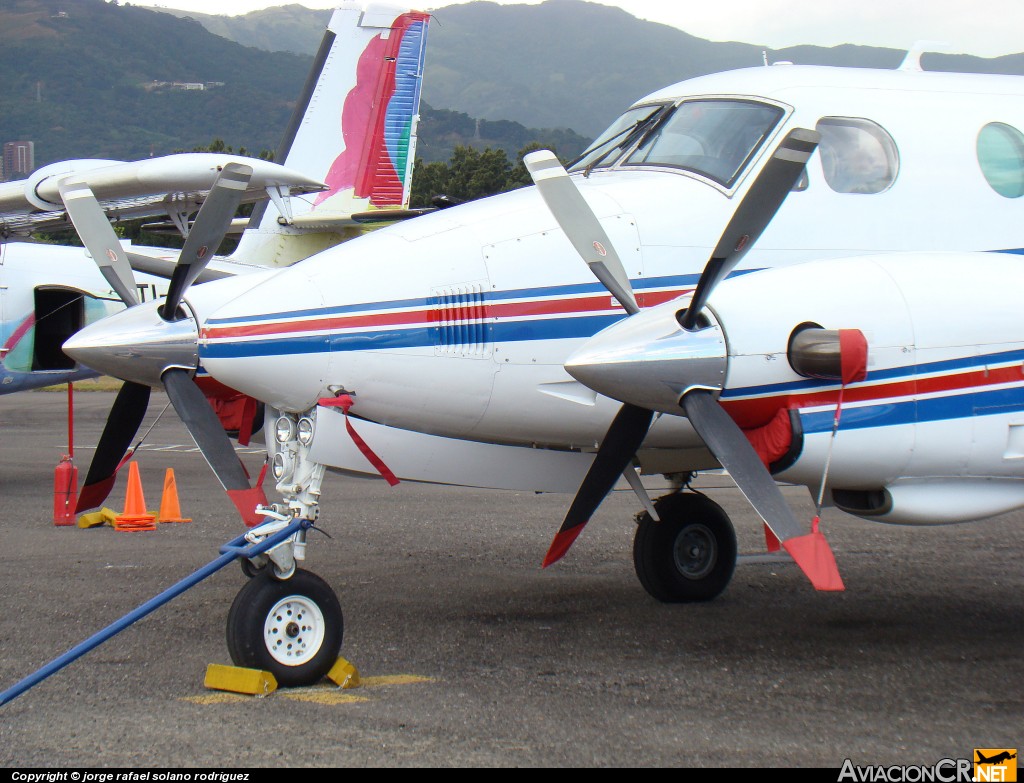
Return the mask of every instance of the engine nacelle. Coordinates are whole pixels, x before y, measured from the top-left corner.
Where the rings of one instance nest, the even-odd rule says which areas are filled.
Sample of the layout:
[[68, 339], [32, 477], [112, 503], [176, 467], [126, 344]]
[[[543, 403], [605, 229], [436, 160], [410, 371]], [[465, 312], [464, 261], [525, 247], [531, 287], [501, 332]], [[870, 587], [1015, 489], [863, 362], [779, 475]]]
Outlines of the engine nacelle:
[[835, 506], [846, 512], [870, 520], [903, 525], [935, 525], [965, 522], [1008, 512], [1024, 506], [1024, 480], [1002, 479], [934, 479], [902, 483], [872, 490], [854, 490], [832, 489], [832, 498]]
[[[726, 409], [743, 429], [759, 428], [774, 420], [780, 410], [797, 412], [800, 427], [793, 427], [799, 457], [777, 471], [777, 479], [802, 484], [817, 491], [828, 464], [827, 487], [836, 490], [836, 505], [858, 516], [904, 524], [942, 524], [986, 517], [1024, 506], [1024, 322], [1019, 317], [1019, 292], [1024, 285], [1024, 271], [1015, 255], [995, 253], [908, 253], [815, 262], [749, 275], [722, 283], [711, 302], [725, 331], [729, 349], [728, 381], [721, 395]], [[866, 376], [841, 383], [841, 334], [860, 330], [866, 344]], [[836, 409], [841, 400], [841, 425], [833, 439]]]

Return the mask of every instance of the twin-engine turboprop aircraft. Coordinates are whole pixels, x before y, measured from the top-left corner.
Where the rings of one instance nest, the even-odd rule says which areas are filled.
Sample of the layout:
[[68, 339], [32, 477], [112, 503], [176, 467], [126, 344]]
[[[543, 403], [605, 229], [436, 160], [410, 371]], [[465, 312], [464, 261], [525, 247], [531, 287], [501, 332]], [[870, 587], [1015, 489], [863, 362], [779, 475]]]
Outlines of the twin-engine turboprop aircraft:
[[[1024, 238], [1024, 79], [921, 72], [912, 60], [894, 72], [778, 65], [699, 78], [658, 91], [629, 108], [567, 172], [548, 152], [526, 160], [537, 186], [419, 217], [319, 253], [279, 272], [180, 289], [161, 308], [149, 302], [87, 328], [64, 346], [77, 359], [127, 380], [131, 389], [164, 384], [243, 516], [270, 519], [250, 533], [257, 538], [295, 518], [317, 522], [324, 469], [389, 473], [413, 480], [577, 493], [545, 562], [561, 558], [620, 474], [626, 476], [646, 507], [633, 547], [637, 573], [647, 592], [662, 601], [710, 600], [728, 586], [736, 558], [735, 534], [723, 509], [701, 495], [679, 491], [650, 502], [635, 472], [664, 474], [682, 489], [692, 471], [724, 465], [780, 543], [819, 590], [843, 588], [835, 560], [818, 526], [795, 520], [773, 479], [802, 483], [823, 501], [870, 519], [921, 525], [973, 519], [1024, 506], [1024, 332], [1015, 303]], [[228, 618], [229, 649], [237, 664], [269, 669], [285, 684], [315, 681], [336, 658], [341, 614], [330, 587], [294, 565], [306, 553], [304, 532], [248, 566], [265, 569], [241, 591]], [[216, 423], [201, 419], [189, 377], [199, 371], [266, 404], [272, 472], [283, 501], [261, 509]], [[297, 600], [304, 609], [305, 624], [282, 630], [268, 620], [280, 606]]]
[[[187, 241], [193, 229], [189, 218], [204, 203], [220, 172], [231, 163], [252, 168], [237, 203], [258, 202], [235, 255], [204, 264], [202, 281], [290, 263], [378, 225], [382, 218], [407, 215], [428, 17], [421, 13], [371, 4], [352, 4], [334, 13], [277, 155], [284, 165], [224, 154], [188, 153], [138, 161], [74, 160], [44, 166], [22, 181], [0, 184], [0, 393], [57, 384], [96, 375], [61, 352], [62, 343], [83, 326], [123, 308], [122, 302], [164, 297], [177, 253], [160, 248], [87, 243], [89, 253], [102, 261], [103, 276], [82, 249], [17, 241], [38, 232], [78, 226], [83, 237], [95, 237], [95, 231], [80, 227], [81, 220], [120, 220], [167, 214]], [[209, 236], [192, 249], [216, 250]], [[134, 280], [128, 265], [149, 275]]]

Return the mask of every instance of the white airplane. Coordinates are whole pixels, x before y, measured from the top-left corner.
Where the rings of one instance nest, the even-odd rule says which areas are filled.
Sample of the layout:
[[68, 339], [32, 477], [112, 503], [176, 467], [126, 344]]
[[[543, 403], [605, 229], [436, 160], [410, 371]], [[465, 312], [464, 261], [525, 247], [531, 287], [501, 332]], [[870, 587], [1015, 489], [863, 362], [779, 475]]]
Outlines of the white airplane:
[[[145, 303], [93, 325], [64, 345], [68, 353], [140, 390], [163, 385], [246, 521], [267, 520], [249, 534], [256, 541], [291, 521], [318, 522], [323, 472], [329, 468], [439, 483], [577, 493], [544, 563], [561, 558], [621, 474], [647, 509], [637, 529], [633, 554], [641, 585], [661, 602], [710, 600], [729, 585], [736, 559], [736, 538], [725, 511], [703, 495], [683, 491], [694, 470], [724, 466], [779, 541], [818, 589], [843, 589], [833, 555], [817, 525], [796, 521], [774, 479], [806, 485], [820, 500], [867, 519], [908, 524], [938, 524], [979, 518], [1024, 506], [1024, 330], [1015, 301], [1024, 279], [1017, 255], [1024, 247], [1024, 78], [920, 72], [913, 55], [897, 72], [779, 65], [700, 77], [653, 93], [629, 108], [566, 173], [550, 153], [533, 153], [526, 161], [537, 185], [407, 221], [319, 253], [288, 268], [176, 291], [161, 307]], [[237, 597], [228, 618], [229, 651], [237, 664], [270, 670], [283, 685], [314, 682], [332, 665], [341, 642], [341, 610], [330, 586], [295, 564], [305, 557], [305, 530], [244, 566], [253, 578]], [[264, 507], [190, 379], [198, 372], [265, 404], [272, 471], [282, 501]], [[679, 490], [651, 502], [636, 471], [665, 475]], [[301, 610], [302, 622], [275, 622], [281, 607]]]
[[[376, 226], [381, 217], [401, 216], [408, 207], [427, 19], [425, 15], [379, 5], [349, 4], [334, 13], [278, 154], [284, 165], [226, 154], [188, 153], [138, 161], [74, 160], [44, 166], [23, 181], [0, 184], [0, 394], [94, 377], [97, 373], [62, 354], [61, 344], [81, 327], [122, 309], [125, 298], [155, 300], [165, 295], [178, 253], [166, 249], [110, 245], [116, 261], [105, 262], [102, 275], [88, 256], [106, 259], [106, 248], [83, 249], [17, 241], [40, 231], [68, 228], [82, 220], [118, 220], [167, 214], [186, 239], [190, 234], [189, 218], [204, 202], [220, 172], [230, 163], [252, 168], [237, 203], [258, 202], [238, 253], [229, 258], [216, 258], [205, 267], [200, 281], [251, 272], [262, 267], [284, 265]], [[62, 190], [74, 182], [88, 187], [74, 189], [76, 210], [69, 209]], [[193, 251], [212, 239], [195, 236]], [[133, 280], [129, 266], [148, 274]]]

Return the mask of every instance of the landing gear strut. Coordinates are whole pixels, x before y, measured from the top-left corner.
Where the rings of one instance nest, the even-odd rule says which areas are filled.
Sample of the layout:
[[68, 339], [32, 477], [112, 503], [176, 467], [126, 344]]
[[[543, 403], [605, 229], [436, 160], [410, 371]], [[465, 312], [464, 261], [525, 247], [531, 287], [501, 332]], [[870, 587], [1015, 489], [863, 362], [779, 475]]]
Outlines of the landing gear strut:
[[737, 553], [736, 537], [731, 521], [720, 506], [702, 495], [688, 492], [661, 497], [654, 504], [661, 521], [656, 523], [646, 512], [642, 515], [635, 535], [633, 553], [636, 573], [643, 587], [655, 599], [668, 603], [708, 601], [718, 596], [730, 582], [734, 571]]
[[266, 521], [246, 534], [245, 539], [253, 544], [293, 525], [295, 520], [305, 520], [304, 526], [286, 540], [255, 557], [242, 559], [242, 570], [249, 579], [234, 600], [227, 619], [227, 647], [235, 665], [271, 671], [280, 686], [314, 685], [335, 665], [343, 636], [343, 615], [337, 596], [324, 579], [298, 567], [306, 555], [306, 530], [319, 519], [319, 500], [325, 468], [310, 457], [310, 449], [317, 413], [316, 407], [300, 415], [267, 411], [268, 419], [273, 420], [274, 439], [269, 440], [272, 473], [284, 503], [256, 508]]

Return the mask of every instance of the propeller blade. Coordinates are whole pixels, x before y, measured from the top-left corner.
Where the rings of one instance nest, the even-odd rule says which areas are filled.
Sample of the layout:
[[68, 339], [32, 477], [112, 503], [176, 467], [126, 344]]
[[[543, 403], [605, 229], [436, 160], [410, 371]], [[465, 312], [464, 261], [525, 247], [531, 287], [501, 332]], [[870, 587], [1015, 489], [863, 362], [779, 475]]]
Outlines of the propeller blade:
[[807, 534], [786, 503], [776, 483], [739, 427], [715, 399], [711, 390], [697, 389], [684, 394], [681, 404], [692, 425], [712, 453], [729, 473], [743, 494], [774, 534], [783, 544], [811, 582], [818, 590], [842, 590], [843, 586], [833, 555], [823, 536], [816, 531]]
[[547, 150], [540, 150], [524, 156], [524, 163], [540, 193], [562, 230], [595, 275], [630, 315], [639, 311], [629, 280], [621, 261], [602, 225], [555, 155]]
[[547, 567], [563, 557], [605, 497], [611, 490], [636, 453], [648, 432], [654, 413], [650, 410], [625, 403], [620, 409], [608, 430], [591, 467], [584, 479], [571, 506], [544, 559], [542, 566]]
[[257, 503], [267, 503], [261, 488], [251, 489], [248, 476], [219, 420], [200, 389], [193, 382], [187, 370], [172, 368], [163, 373], [162, 379], [171, 403], [225, 490], [235, 504], [247, 525], [252, 526], [262, 521], [253, 513]]
[[249, 479], [236, 453], [219, 420], [200, 389], [193, 382], [187, 370], [172, 367], [161, 376], [170, 401], [225, 490], [249, 489]]
[[59, 183], [58, 188], [68, 214], [80, 238], [108, 282], [126, 306], [131, 307], [138, 304], [135, 279], [127, 256], [108, 220], [89, 186], [84, 183], [64, 180]]
[[227, 233], [253, 173], [252, 167], [237, 163], [228, 163], [223, 168], [201, 207], [179, 257], [170, 282], [162, 313], [166, 320], [176, 320], [174, 315], [186, 290], [204, 270]]
[[117, 471], [139, 428], [147, 410], [151, 390], [149, 386], [126, 381], [119, 391], [110, 412], [76, 505], [76, 513], [100, 506], [107, 497], [114, 486]]
[[735, 267], [768, 225], [799, 178], [809, 158], [816, 148], [821, 135], [815, 131], [798, 128], [791, 130], [775, 150], [739, 204], [703, 271], [690, 304], [681, 322], [684, 329], [692, 330], [712, 291]]

